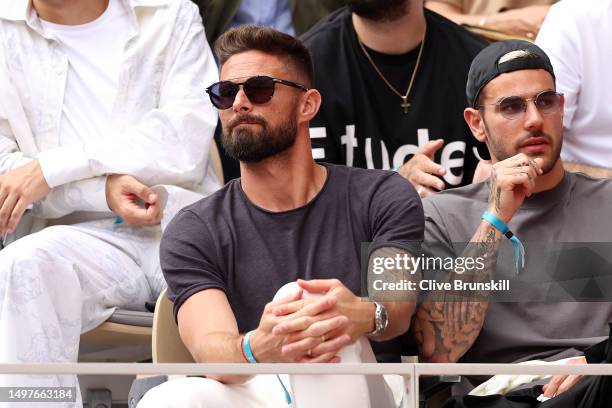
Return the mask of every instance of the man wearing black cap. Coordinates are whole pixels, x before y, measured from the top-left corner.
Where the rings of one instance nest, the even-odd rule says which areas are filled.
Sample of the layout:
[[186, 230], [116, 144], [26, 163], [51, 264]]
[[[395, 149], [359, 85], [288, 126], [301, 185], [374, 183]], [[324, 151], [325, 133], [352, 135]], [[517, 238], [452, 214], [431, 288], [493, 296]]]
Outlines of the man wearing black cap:
[[[456, 257], [459, 243], [470, 242], [462, 256], [482, 256], [487, 260], [485, 268], [472, 274], [451, 272], [450, 279], [484, 282], [494, 279], [514, 279], [506, 293], [495, 293], [495, 289], [473, 292], [479, 299], [462, 292], [446, 292], [436, 299], [430, 295], [420, 306], [413, 328], [422, 356], [434, 362], [455, 361], [485, 363], [505, 363], [538, 359], [553, 361], [582, 355], [585, 348], [607, 337], [607, 324], [612, 318], [612, 304], [596, 296], [585, 302], [571, 290], [587, 287], [594, 264], [575, 264], [586, 254], [606, 265], [611, 262], [607, 251], [601, 256], [582, 243], [579, 252], [568, 252], [560, 243], [609, 242], [612, 236], [609, 209], [600, 204], [612, 199], [612, 182], [593, 179], [584, 175], [565, 172], [559, 157], [562, 144], [563, 95], [556, 92], [554, 71], [546, 54], [534, 44], [515, 40], [491, 44], [477, 55], [470, 68], [466, 90], [469, 107], [464, 110], [464, 117], [475, 138], [487, 144], [493, 164], [490, 180], [431, 196], [424, 201], [426, 220], [425, 241], [443, 255]], [[559, 376], [543, 387], [545, 396], [552, 397], [572, 386], [578, 379], [574, 376]], [[498, 295], [503, 295], [504, 302], [482, 301]], [[546, 250], [535, 250], [542, 241], [546, 243]], [[570, 362], [584, 362], [584, 356]]]

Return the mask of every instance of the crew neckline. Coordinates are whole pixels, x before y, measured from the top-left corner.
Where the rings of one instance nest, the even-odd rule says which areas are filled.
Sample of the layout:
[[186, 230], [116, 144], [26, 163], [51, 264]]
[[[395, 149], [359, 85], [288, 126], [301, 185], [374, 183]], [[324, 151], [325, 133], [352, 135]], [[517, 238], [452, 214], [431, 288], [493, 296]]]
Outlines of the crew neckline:
[[241, 179], [237, 179], [238, 188], [242, 197], [249, 205], [258, 210], [267, 214], [277, 216], [287, 215], [303, 211], [305, 209], [311, 206], [322, 196], [326, 189], [332, 176], [332, 169], [333, 165], [330, 165], [326, 163], [316, 163], [323, 166], [326, 170], [326, 178], [322, 187], [318, 193], [309, 201], [302, 206], [287, 210], [283, 211], [272, 211], [259, 206], [250, 200], [242, 188]]

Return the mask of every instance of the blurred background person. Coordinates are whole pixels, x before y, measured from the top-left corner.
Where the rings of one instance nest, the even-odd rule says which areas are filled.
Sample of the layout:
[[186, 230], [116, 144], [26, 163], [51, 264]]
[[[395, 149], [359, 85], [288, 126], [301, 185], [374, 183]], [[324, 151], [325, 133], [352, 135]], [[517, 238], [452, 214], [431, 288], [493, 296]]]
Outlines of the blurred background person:
[[536, 40], [537, 44], [545, 50], [550, 57], [555, 71], [558, 90], [565, 95], [564, 140], [561, 156], [566, 170], [583, 172], [594, 177], [607, 178], [612, 177], [612, 91], [612, 78], [609, 74], [609, 67], [612, 63], [612, 55], [608, 52], [601, 52], [600, 44], [604, 41], [612, 39], [612, 0], [565, 0], [552, 7]]
[[465, 97], [465, 84], [471, 60], [486, 45], [485, 41], [440, 15], [425, 9], [422, 0], [349, 0], [347, 6], [332, 13], [301, 37], [313, 56], [315, 74], [314, 85], [324, 96], [321, 109], [311, 124], [313, 155], [317, 160], [361, 168], [395, 169], [412, 183], [422, 197], [441, 190], [471, 183], [479, 157], [476, 142], [463, 119], [463, 110], [467, 105]]
[[490, 29], [531, 39], [535, 38], [550, 7], [556, 0], [430, 0], [426, 0], [426, 8], [441, 14], [457, 23]]
[[211, 45], [225, 30], [244, 24], [253, 24], [271, 27], [279, 31], [295, 36], [304, 33], [318, 21], [334, 10], [344, 5], [345, 0], [274, 0], [270, 1], [252, 0], [193, 0], [199, 7], [206, 29], [206, 35]]

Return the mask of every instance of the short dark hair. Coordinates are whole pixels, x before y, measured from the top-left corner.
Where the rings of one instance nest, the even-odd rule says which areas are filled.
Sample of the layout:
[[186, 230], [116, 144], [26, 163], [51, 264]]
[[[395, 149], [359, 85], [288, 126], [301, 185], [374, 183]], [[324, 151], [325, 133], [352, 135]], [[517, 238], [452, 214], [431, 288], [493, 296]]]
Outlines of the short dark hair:
[[227, 31], [216, 40], [214, 48], [217, 57], [221, 67], [231, 56], [241, 53], [254, 50], [259, 51], [273, 55], [285, 60], [295, 69], [300, 77], [303, 78], [303, 84], [308, 87], [312, 87], [313, 77], [313, 67], [311, 55], [307, 48], [298, 40], [290, 35], [277, 31], [271, 28], [249, 24], [247, 25], [242, 25]]

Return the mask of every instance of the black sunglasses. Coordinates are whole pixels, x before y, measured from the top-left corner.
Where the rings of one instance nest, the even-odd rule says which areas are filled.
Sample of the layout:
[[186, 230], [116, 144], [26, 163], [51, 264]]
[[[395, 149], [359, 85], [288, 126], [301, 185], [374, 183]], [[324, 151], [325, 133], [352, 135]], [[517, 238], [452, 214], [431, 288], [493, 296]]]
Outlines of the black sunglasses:
[[212, 103], [217, 108], [223, 110], [230, 108], [232, 106], [242, 84], [245, 95], [253, 104], [263, 104], [269, 102], [274, 94], [276, 83], [308, 91], [306, 86], [291, 81], [265, 76], [253, 76], [242, 82], [222, 81], [213, 84], [206, 89]]
[[[510, 96], [502, 98], [499, 102], [488, 105], [496, 106], [497, 110], [506, 118], [511, 120], [516, 119], [523, 115], [526, 111], [528, 102], [533, 101], [538, 111], [545, 115], [553, 114], [559, 111], [562, 94], [551, 90], [547, 90], [539, 93], [534, 98], [524, 98], [517, 96]], [[481, 105], [477, 108], [481, 108], [485, 105]]]

